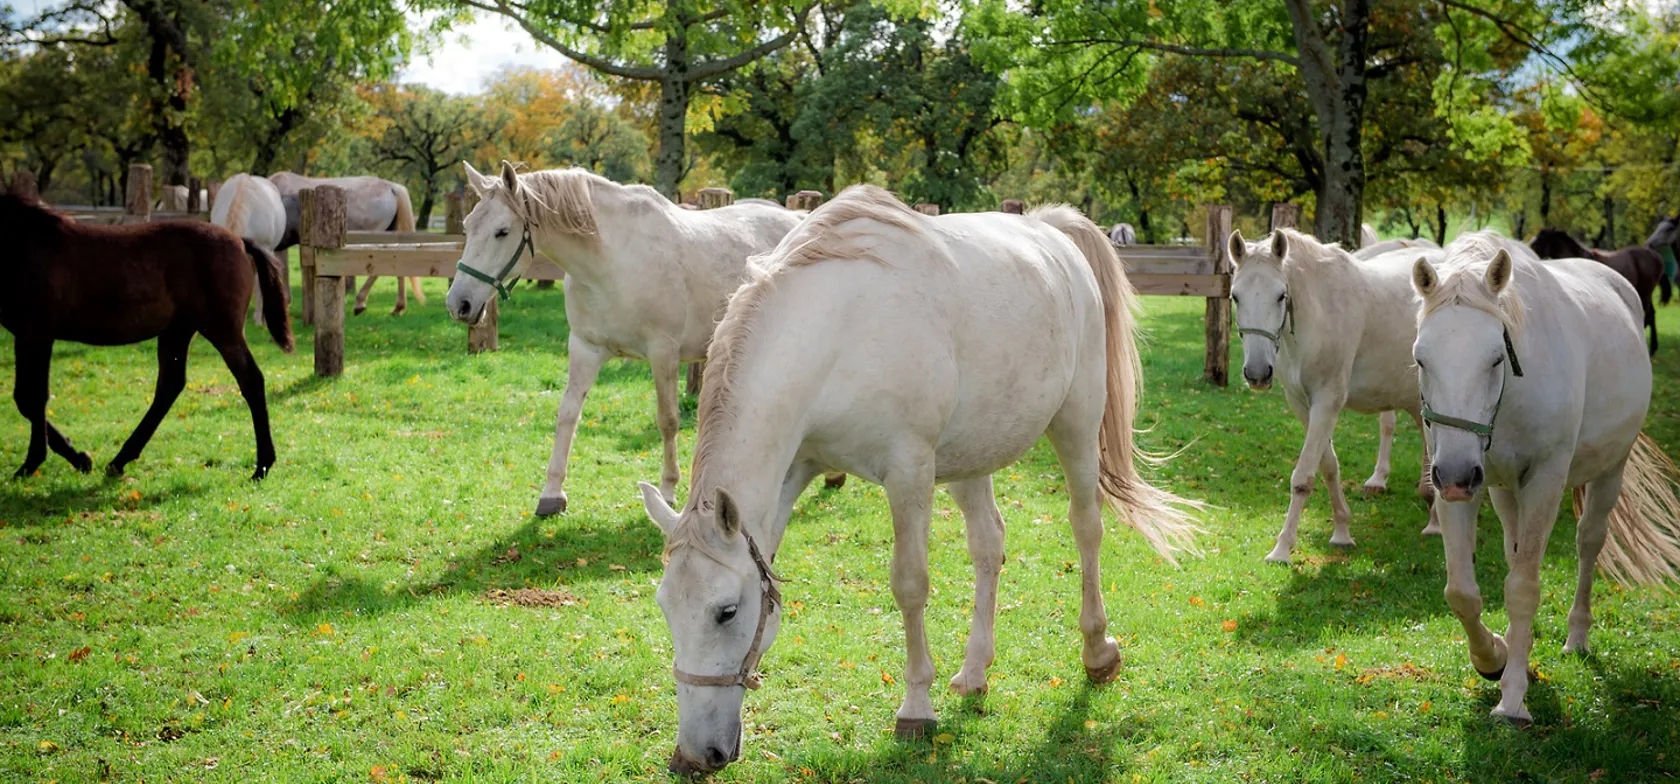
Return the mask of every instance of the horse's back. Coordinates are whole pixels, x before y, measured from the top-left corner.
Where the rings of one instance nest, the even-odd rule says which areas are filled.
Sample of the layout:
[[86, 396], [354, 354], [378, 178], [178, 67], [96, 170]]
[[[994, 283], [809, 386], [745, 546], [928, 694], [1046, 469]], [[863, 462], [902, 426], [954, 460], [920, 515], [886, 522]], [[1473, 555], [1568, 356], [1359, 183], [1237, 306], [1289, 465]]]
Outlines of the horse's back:
[[[238, 235], [249, 239], [266, 249], [273, 250], [280, 245], [285, 234], [287, 218], [279, 191], [271, 182], [264, 178], [241, 173], [229, 178], [218, 192], [217, 197], [211, 208], [211, 223], [229, 229]], [[240, 214], [233, 214], [236, 208]]]
[[70, 234], [49, 275], [57, 312], [54, 331], [57, 338], [98, 345], [121, 345], [148, 339], [177, 324], [190, 324], [199, 331], [239, 327], [254, 287], [252, 264], [240, 239], [224, 228], [200, 221], [184, 220], [111, 227], [77, 226]]

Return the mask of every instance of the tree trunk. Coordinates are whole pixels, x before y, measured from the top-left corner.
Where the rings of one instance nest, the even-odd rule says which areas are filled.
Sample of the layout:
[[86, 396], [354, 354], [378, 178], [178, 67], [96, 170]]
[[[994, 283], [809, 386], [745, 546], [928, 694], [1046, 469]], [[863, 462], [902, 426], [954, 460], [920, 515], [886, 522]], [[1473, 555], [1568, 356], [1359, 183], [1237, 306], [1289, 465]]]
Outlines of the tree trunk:
[[1447, 223], [1447, 215], [1443, 203], [1437, 202], [1436, 215], [1435, 240], [1436, 244], [1444, 247], [1446, 245]]
[[1541, 228], [1551, 227], [1551, 223], [1549, 217], [1552, 199], [1551, 189], [1552, 185], [1550, 173], [1543, 168], [1540, 172], [1540, 192], [1539, 215]]
[[421, 204], [416, 214], [416, 223], [417, 229], [423, 231], [427, 230], [430, 225], [430, 217], [435, 205], [435, 198], [431, 188], [428, 188], [422, 199]]
[[1345, 248], [1358, 249], [1366, 178], [1362, 146], [1363, 112], [1367, 94], [1366, 73], [1370, 0], [1343, 0], [1339, 22], [1341, 38], [1337, 56], [1333, 57], [1318, 22], [1311, 0], [1285, 0], [1297, 43], [1298, 64], [1316, 115], [1324, 163], [1324, 178], [1315, 209], [1315, 233], [1324, 242], [1341, 242]]
[[[1603, 197], [1602, 203], [1603, 215], [1603, 227], [1599, 246], [1608, 249], [1618, 248], [1615, 229], [1615, 203], [1612, 195], [1607, 192]], [[46, 186], [42, 184], [41, 189], [45, 191]]]
[[656, 161], [655, 188], [672, 201], [678, 200], [680, 183], [683, 176], [686, 152], [686, 114], [689, 106], [691, 85], [689, 79], [691, 60], [686, 38], [686, 27], [678, 21], [667, 34], [665, 45], [665, 67], [661, 87], [659, 114], [660, 147]]

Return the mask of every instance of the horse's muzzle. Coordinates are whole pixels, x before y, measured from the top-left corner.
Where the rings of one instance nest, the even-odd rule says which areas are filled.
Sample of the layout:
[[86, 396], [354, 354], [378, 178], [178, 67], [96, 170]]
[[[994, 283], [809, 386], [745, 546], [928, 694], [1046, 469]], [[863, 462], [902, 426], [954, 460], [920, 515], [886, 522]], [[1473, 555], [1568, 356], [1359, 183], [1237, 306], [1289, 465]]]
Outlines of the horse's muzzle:
[[1264, 367], [1263, 371], [1252, 370], [1245, 365], [1243, 372], [1244, 379], [1251, 389], [1262, 391], [1269, 389], [1272, 384], [1275, 369], [1271, 366]]
[[1473, 465], [1464, 470], [1450, 471], [1444, 473], [1438, 465], [1431, 467], [1431, 478], [1441, 499], [1450, 502], [1462, 502], [1472, 500], [1483, 485], [1485, 478], [1484, 469], [1479, 465]]
[[698, 760], [692, 759], [683, 753], [680, 747], [674, 748], [668, 767], [670, 772], [680, 775], [696, 775], [714, 772], [720, 770], [739, 757], [739, 741], [733, 752], [727, 752], [717, 747], [709, 747], [705, 750], [704, 759]]

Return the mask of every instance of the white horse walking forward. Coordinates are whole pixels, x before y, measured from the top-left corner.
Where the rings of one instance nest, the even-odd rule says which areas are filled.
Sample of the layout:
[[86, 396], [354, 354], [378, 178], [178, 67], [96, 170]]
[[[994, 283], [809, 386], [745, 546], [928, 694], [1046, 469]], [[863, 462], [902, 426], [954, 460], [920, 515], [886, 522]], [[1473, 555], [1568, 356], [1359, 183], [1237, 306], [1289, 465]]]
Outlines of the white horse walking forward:
[[644, 506], [667, 537], [668, 564], [656, 595], [672, 634], [679, 714], [674, 770], [718, 769], [739, 756], [743, 691], [759, 685], [754, 666], [776, 637], [781, 607], [771, 567], [799, 492], [822, 470], [841, 470], [885, 486], [895, 526], [891, 586], [903, 616], [906, 639], [905, 698], [896, 715], [900, 734], [925, 734], [935, 722], [928, 690], [935, 676], [924, 627], [930, 516], [935, 484], [945, 483], [964, 516], [975, 576], [975, 605], [964, 663], [949, 684], [963, 694], [983, 692], [993, 654], [999, 573], [1003, 562], [1004, 523], [995, 503], [990, 474], [1018, 459], [1046, 433], [1065, 471], [1074, 536], [1080, 553], [1082, 660], [1092, 682], [1112, 680], [1120, 663], [1117, 643], [1108, 635], [1098, 567], [1105, 501], [1166, 557], [1189, 544], [1196, 530], [1180, 499], [1146, 483], [1136, 472], [1132, 428], [1140, 376], [1132, 311], [1134, 296], [1111, 244], [1099, 228], [1068, 206], [1041, 208], [1026, 217], [996, 213], [923, 217], [880, 188], [856, 185], [817, 210], [753, 268], [754, 279], [734, 295], [716, 335], [701, 401], [690, 499], [680, 514], [644, 483]]
[[482, 198], [465, 222], [466, 241], [459, 270], [445, 301], [452, 318], [472, 323], [481, 318], [488, 301], [525, 273], [535, 249], [566, 270], [565, 305], [570, 330], [567, 383], [558, 411], [555, 440], [536, 514], [549, 515], [566, 510], [565, 483], [569, 455], [584, 400], [604, 362], [618, 355], [650, 362], [657, 396], [657, 424], [663, 439], [662, 495], [673, 504], [679, 477], [676, 439], [680, 425], [678, 371], [681, 362], [703, 359], [728, 296], [746, 279], [747, 257], [772, 249], [804, 215], [769, 203], [736, 205], [708, 211], [683, 211], [648, 186], [618, 184], [582, 169], [554, 170], [519, 174], [504, 160], [500, 179], [486, 177], [464, 162], [470, 185]]
[[[1651, 364], [1642, 339], [1642, 309], [1634, 289], [1613, 270], [1595, 261], [1571, 259], [1542, 262], [1511, 253], [1506, 240], [1486, 231], [1455, 239], [1440, 270], [1419, 258], [1412, 274], [1421, 297], [1415, 351], [1419, 386], [1432, 431], [1433, 479], [1439, 493], [1448, 579], [1445, 598], [1467, 631], [1471, 662], [1483, 676], [1501, 682], [1501, 698], [1491, 713], [1524, 725], [1531, 720], [1524, 703], [1535, 616], [1540, 597], [1539, 569], [1565, 488], [1583, 488], [1577, 529], [1578, 577], [1564, 651], [1585, 652], [1592, 619], [1590, 605], [1594, 563], [1618, 580], [1646, 583], [1675, 579], [1680, 559], [1680, 500], [1673, 491], [1674, 466], [1642, 432], [1652, 385]], [[1510, 626], [1504, 638], [1490, 632], [1481, 620], [1482, 600], [1473, 574], [1477, 515], [1485, 486], [1503, 526], [1506, 559], [1505, 604]]]
[[[1418, 250], [1360, 261], [1336, 245], [1323, 245], [1309, 235], [1281, 228], [1267, 242], [1247, 243], [1238, 231], [1229, 237], [1229, 252], [1238, 267], [1231, 286], [1244, 353], [1243, 377], [1253, 389], [1267, 389], [1276, 380], [1282, 384], [1287, 404], [1306, 429], [1304, 442], [1290, 479], [1291, 499], [1285, 522], [1267, 561], [1287, 563], [1297, 538], [1299, 520], [1311, 492], [1315, 473], [1323, 477], [1332, 503], [1334, 530], [1329, 543], [1339, 546], [1354, 545], [1349, 529], [1351, 512], [1340, 486], [1339, 466], [1332, 440], [1337, 419], [1344, 408], [1364, 413], [1406, 411], [1423, 431], [1418, 398], [1411, 385], [1410, 347], [1414, 336], [1405, 317], [1414, 312], [1416, 298], [1410, 287], [1410, 268]], [[1375, 474], [1364, 484], [1369, 493], [1385, 488], [1394, 420], [1383, 421], [1383, 442]], [[1426, 456], [1418, 486], [1420, 495], [1431, 497]], [[1424, 534], [1439, 533], [1433, 512]]]

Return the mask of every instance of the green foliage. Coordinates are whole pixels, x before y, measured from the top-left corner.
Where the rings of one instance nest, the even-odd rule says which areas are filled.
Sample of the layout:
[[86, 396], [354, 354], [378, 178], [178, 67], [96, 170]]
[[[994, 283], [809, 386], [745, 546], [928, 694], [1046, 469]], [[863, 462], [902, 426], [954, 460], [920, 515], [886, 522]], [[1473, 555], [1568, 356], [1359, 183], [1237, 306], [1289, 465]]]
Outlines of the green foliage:
[[616, 181], [627, 183], [645, 179], [649, 172], [649, 140], [639, 128], [617, 113], [592, 103], [585, 102], [574, 106], [567, 117], [548, 138], [548, 159], [558, 166], [579, 166]]

